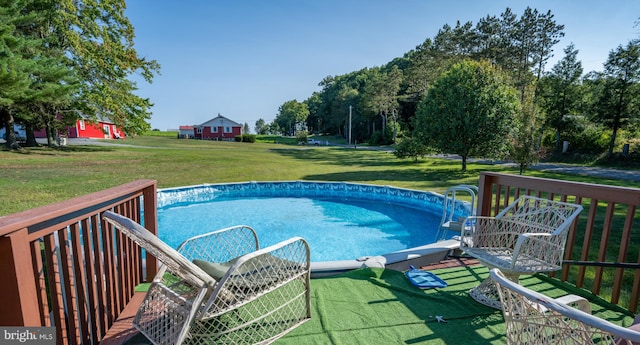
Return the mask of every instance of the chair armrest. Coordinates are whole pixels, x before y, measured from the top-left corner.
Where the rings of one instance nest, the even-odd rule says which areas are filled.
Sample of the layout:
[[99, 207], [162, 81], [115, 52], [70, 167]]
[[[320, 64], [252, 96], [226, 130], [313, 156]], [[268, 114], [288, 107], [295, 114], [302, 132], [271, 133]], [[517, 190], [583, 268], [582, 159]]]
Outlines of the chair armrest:
[[519, 235], [519, 236], [514, 247], [514, 257], [517, 257], [521, 250], [526, 241], [527, 243], [535, 240], [536, 239], [542, 240], [544, 238], [550, 238], [552, 235], [548, 233], [526, 233]]
[[586, 313], [591, 314], [592, 310], [591, 305], [588, 300], [583, 297], [571, 294], [556, 298], [555, 297], [555, 302], [570, 306], [575, 308]]
[[179, 246], [177, 250], [188, 259], [192, 261], [197, 259], [212, 262], [226, 262], [259, 249], [259, 245], [257, 236], [255, 232], [251, 227], [244, 225], [238, 225], [192, 237], [186, 240]]
[[564, 250], [565, 238], [566, 237], [554, 235], [547, 233], [525, 233], [518, 236], [514, 248], [512, 262], [512, 266], [516, 265], [520, 256], [525, 254], [529, 259], [534, 258], [542, 262], [548, 263], [551, 266], [560, 266]]

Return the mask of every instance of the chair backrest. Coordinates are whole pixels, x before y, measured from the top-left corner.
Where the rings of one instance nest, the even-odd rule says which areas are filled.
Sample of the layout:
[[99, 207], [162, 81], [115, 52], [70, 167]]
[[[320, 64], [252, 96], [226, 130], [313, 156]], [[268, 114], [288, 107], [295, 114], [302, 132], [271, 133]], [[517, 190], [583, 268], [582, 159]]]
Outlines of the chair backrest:
[[497, 269], [492, 269], [489, 276], [496, 284], [501, 303], [506, 326], [507, 344], [624, 344], [640, 344], [640, 333], [617, 325], [556, 301], [546, 296], [522, 286], [508, 279]]
[[230, 227], [191, 237], [184, 241], [178, 246], [177, 251], [191, 261], [195, 259], [211, 262], [227, 262], [231, 260], [260, 249], [258, 238], [256, 232], [252, 227], [245, 225], [236, 225]]
[[509, 218], [525, 224], [530, 228], [530, 232], [550, 233], [555, 235], [559, 234], [568, 229], [571, 224], [583, 209], [581, 205], [570, 203], [556, 201], [525, 195], [520, 197], [499, 213], [495, 218]]
[[166, 265], [170, 272], [189, 282], [195, 286], [202, 286], [205, 284], [211, 287], [215, 286], [216, 282], [213, 278], [182, 255], [176, 250], [172, 248], [135, 221], [123, 216], [110, 211], [103, 212], [103, 219], [120, 230], [120, 231], [146, 250], [147, 254], [150, 254], [157, 258], [163, 265]]

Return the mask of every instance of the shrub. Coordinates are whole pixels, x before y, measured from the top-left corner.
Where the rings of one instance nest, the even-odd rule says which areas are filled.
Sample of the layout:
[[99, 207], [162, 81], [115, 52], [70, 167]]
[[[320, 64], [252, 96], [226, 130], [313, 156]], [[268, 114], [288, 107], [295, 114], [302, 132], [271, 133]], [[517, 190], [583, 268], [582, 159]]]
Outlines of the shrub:
[[244, 134], [242, 137], [242, 142], [256, 143], [256, 135], [254, 134]]
[[[368, 142], [371, 145], [389, 145], [393, 144], [394, 140], [393, 138], [394, 134], [394, 123], [389, 122], [385, 128], [384, 135], [382, 130], [378, 130], [374, 132]], [[400, 124], [396, 122], [396, 132], [399, 138], [401, 131]]]
[[256, 135], [252, 134], [242, 134], [244, 135], [239, 135], [235, 136], [235, 142], [244, 142], [255, 143], [256, 141]]
[[599, 153], [607, 150], [608, 145], [610, 138], [608, 134], [603, 132], [598, 128], [594, 126], [589, 126], [580, 131], [569, 132], [563, 139], [569, 141], [569, 150], [574, 152], [589, 153]]
[[306, 145], [308, 140], [308, 132], [306, 131], [297, 131], [296, 134], [296, 139], [299, 144], [301, 144]]
[[418, 140], [412, 137], [404, 138], [398, 142], [394, 155], [398, 158], [402, 159], [407, 158], [413, 158], [416, 163], [419, 157], [422, 158], [429, 152], [429, 148]]

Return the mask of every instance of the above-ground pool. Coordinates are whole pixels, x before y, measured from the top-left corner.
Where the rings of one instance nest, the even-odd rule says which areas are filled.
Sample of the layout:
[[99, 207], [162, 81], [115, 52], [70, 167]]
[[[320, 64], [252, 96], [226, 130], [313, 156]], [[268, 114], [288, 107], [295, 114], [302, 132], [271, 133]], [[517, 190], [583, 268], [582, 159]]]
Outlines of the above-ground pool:
[[[349, 260], [392, 253], [429, 244], [434, 241], [442, 213], [443, 196], [436, 193], [382, 186], [335, 182], [290, 181], [286, 182], [255, 182], [201, 185], [159, 190], [158, 195], [158, 209], [159, 237], [174, 248], [187, 238], [206, 232], [241, 224], [252, 226], [258, 234], [261, 248], [295, 236], [301, 236], [309, 243], [312, 262]], [[465, 213], [464, 204], [459, 211]]]

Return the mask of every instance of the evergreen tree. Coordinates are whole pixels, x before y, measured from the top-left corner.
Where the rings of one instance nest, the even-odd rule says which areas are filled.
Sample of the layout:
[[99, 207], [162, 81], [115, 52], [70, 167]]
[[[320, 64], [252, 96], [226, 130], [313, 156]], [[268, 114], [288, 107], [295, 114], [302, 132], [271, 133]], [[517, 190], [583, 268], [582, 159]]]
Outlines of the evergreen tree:
[[612, 155], [618, 131], [640, 116], [636, 100], [640, 95], [640, 89], [638, 85], [640, 78], [640, 41], [631, 41], [625, 47], [619, 46], [610, 52], [607, 60], [604, 65], [604, 73], [592, 75], [596, 77], [589, 83], [594, 86], [595, 94], [592, 106], [594, 116], [593, 120], [612, 130], [608, 151], [608, 156]]
[[14, 116], [16, 111], [15, 104], [16, 100], [26, 97], [30, 84], [30, 73], [35, 62], [27, 58], [26, 53], [32, 48], [37, 46], [39, 42], [30, 37], [23, 36], [16, 27], [27, 20], [21, 10], [30, 3], [25, 0], [20, 1], [10, 0], [0, 0], [0, 124], [6, 128], [6, 148], [18, 148], [14, 131], [15, 120]]
[[[16, 103], [19, 109], [18, 115], [22, 124], [27, 128], [27, 145], [32, 146], [36, 145], [33, 129], [46, 128], [48, 145], [54, 145], [58, 132], [63, 126], [74, 124], [78, 114], [71, 110], [74, 103], [78, 101], [75, 97], [79, 91], [80, 83], [71, 67], [71, 63], [61, 43], [61, 33], [58, 27], [53, 26], [59, 13], [57, 3], [46, 0], [34, 0], [22, 10], [28, 20], [17, 27], [23, 36], [39, 40], [40, 44], [36, 47], [30, 49], [26, 57], [35, 62], [32, 67], [30, 75], [30, 87], [25, 97], [20, 99]], [[58, 116], [62, 116], [66, 121], [58, 121]]]
[[579, 87], [583, 69], [581, 63], [577, 58], [578, 51], [572, 43], [564, 49], [565, 56], [552, 68], [551, 72], [541, 79], [541, 104], [546, 113], [546, 125], [555, 130], [555, 151], [560, 152], [561, 135], [568, 125], [567, 115], [577, 115], [577, 110], [580, 99]]

